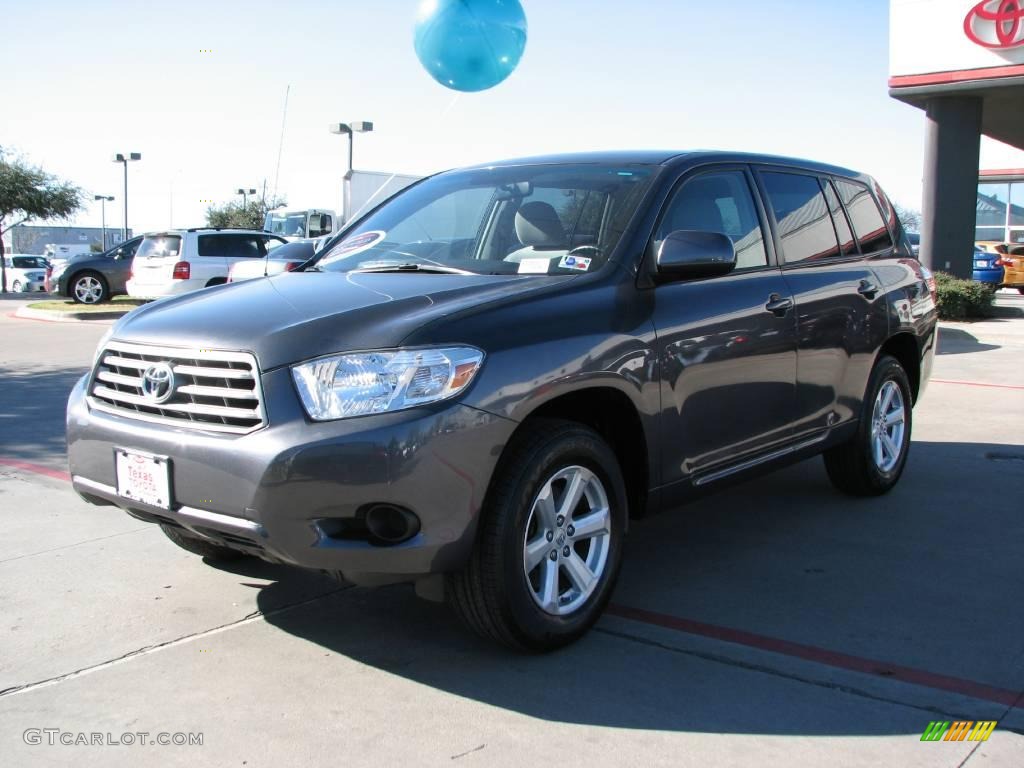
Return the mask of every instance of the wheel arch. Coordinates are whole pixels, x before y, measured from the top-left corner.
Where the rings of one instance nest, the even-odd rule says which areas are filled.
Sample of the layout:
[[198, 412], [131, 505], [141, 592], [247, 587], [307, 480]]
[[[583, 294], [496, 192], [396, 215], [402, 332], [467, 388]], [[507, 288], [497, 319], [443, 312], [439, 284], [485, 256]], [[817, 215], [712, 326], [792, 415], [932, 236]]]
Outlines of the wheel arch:
[[649, 489], [653, 484], [650, 472], [651, 464], [647, 435], [640, 412], [631, 398], [622, 390], [612, 386], [600, 385], [583, 387], [562, 393], [537, 405], [524, 416], [506, 446], [513, 443], [520, 432], [536, 419], [555, 419], [575, 422], [591, 428], [605, 440], [617, 457], [624, 478], [631, 517], [641, 517], [646, 510]]
[[910, 383], [913, 400], [916, 404], [920, 391], [921, 385], [921, 355], [919, 342], [913, 333], [901, 332], [892, 336], [881, 346], [876, 361], [883, 355], [893, 356], [902, 366], [906, 372]]

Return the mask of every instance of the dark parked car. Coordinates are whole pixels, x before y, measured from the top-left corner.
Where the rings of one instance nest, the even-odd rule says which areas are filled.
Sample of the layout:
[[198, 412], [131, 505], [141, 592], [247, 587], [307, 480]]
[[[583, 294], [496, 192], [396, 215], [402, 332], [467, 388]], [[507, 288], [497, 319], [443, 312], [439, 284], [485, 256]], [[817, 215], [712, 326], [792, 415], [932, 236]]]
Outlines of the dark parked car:
[[159, 524], [176, 545], [213, 559], [250, 555], [334, 573], [361, 585], [409, 581], [423, 597], [445, 598], [480, 634], [519, 649], [545, 650], [569, 643], [589, 629], [609, 599], [621, 561], [628, 519], [819, 453], [835, 486], [861, 497], [885, 493], [899, 481], [910, 447], [912, 411], [931, 372], [936, 336], [936, 301], [887, 198], [870, 177], [828, 165], [748, 154], [632, 152], [536, 158], [443, 173], [415, 184], [356, 222], [299, 271], [207, 289], [134, 310], [101, 340], [93, 370], [78, 382], [68, 404], [67, 435], [73, 487], [89, 502], [117, 505], [138, 519]]
[[71, 297], [78, 303], [93, 304], [109, 300], [114, 296], [126, 294], [126, 282], [130, 276], [133, 258], [144, 236], [138, 236], [117, 245], [102, 253], [79, 256], [68, 261], [47, 277], [50, 293]]
[[990, 290], [994, 292], [1000, 288], [1004, 281], [1005, 270], [1001, 263], [1000, 254], [987, 252], [975, 245], [972, 275], [973, 280], [981, 283]]

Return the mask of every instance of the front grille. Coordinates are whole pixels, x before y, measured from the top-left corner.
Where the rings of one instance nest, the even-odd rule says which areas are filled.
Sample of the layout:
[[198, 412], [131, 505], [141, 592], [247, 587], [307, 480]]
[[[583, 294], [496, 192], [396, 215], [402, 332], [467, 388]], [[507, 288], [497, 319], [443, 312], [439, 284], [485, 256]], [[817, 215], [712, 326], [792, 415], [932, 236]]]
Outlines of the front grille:
[[[112, 342], [101, 353], [92, 378], [89, 402], [96, 409], [132, 418], [200, 430], [241, 434], [256, 430], [265, 424], [258, 368], [254, 357], [248, 353], [156, 347]], [[143, 379], [147, 369], [158, 363], [165, 363], [173, 373], [169, 397], [162, 403], [145, 391]]]

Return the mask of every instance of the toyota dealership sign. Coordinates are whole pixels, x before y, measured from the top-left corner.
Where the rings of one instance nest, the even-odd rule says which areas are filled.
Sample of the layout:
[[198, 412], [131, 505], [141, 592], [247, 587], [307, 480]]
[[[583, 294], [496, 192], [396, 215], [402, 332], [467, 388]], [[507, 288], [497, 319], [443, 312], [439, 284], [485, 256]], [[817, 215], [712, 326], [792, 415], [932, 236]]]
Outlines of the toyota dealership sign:
[[891, 53], [890, 60], [891, 86], [935, 85], [985, 79], [1024, 77], [1024, 0], [892, 0], [890, 7], [891, 19]]

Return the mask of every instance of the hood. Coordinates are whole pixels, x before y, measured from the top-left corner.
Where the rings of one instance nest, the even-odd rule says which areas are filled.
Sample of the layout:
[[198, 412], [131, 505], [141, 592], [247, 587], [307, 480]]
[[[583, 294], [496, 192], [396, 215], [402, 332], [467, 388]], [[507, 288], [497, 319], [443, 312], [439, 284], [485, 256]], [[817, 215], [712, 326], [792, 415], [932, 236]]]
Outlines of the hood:
[[264, 371], [318, 356], [338, 352], [395, 347], [420, 326], [458, 311], [542, 288], [553, 281], [550, 277], [426, 274], [411, 273], [357, 274], [330, 272], [292, 273], [218, 286], [148, 304], [129, 313], [115, 326], [112, 338], [120, 341], [178, 347], [192, 347], [253, 352]]

